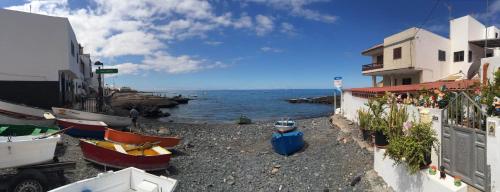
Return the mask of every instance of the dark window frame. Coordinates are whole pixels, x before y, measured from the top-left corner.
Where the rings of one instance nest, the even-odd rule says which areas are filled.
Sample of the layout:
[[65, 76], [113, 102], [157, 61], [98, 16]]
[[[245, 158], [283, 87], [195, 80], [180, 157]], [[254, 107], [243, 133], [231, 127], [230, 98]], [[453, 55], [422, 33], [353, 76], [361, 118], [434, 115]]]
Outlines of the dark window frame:
[[75, 56], [74, 44], [72, 40], [70, 45], [71, 47], [71, 52], [72, 56]]
[[438, 50], [438, 60], [441, 61], [446, 61], [446, 51], [440, 50]]
[[456, 62], [460, 62], [464, 61], [464, 51], [458, 51], [454, 52], [454, 60], [452, 61]]
[[470, 49], [468, 52], [468, 61], [469, 63], [472, 62], [472, 52]]
[[402, 85], [408, 85], [412, 84], [412, 78], [402, 78]]
[[398, 48], [394, 48], [393, 51], [393, 59], [401, 59], [402, 57], [402, 47], [396, 47]]

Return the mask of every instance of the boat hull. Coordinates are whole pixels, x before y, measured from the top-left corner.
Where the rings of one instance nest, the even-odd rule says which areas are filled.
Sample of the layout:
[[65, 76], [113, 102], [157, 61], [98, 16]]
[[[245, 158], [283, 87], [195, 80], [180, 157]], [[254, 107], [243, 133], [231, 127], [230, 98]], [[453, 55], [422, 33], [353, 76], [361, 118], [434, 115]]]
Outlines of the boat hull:
[[5, 101], [0, 101], [0, 113], [9, 115], [10, 116], [15, 116], [19, 118], [30, 119], [36, 119], [40, 120], [45, 119], [44, 117], [44, 113], [47, 112], [46, 110], [28, 106], [10, 103]]
[[300, 150], [304, 147], [305, 143], [303, 139], [303, 133], [299, 131], [292, 131], [294, 132], [282, 133], [273, 133], [271, 142], [274, 150], [279, 154], [284, 155], [290, 155]]
[[51, 126], [55, 125], [55, 120], [39, 119], [30, 119], [13, 117], [8, 115], [2, 114], [0, 114], [0, 124], [4, 124], [23, 125], [30, 125], [47, 126]]
[[72, 128], [67, 130], [64, 133], [73, 137], [82, 138], [90, 138], [97, 139], [101, 140], [104, 139], [104, 135], [106, 128], [106, 124], [102, 123], [102, 125], [96, 124], [85, 124], [84, 121], [60, 119], [57, 120], [57, 125], [62, 129], [70, 127]]
[[[97, 177], [87, 179], [79, 181], [54, 189], [48, 192], [64, 192], [87, 191], [113, 192], [122, 191], [154, 191], [171, 192], [175, 190], [177, 184], [177, 180], [170, 178], [162, 176], [158, 176], [151, 174], [139, 169], [133, 167], [129, 167], [115, 172], [109, 171], [104, 173], [100, 173]], [[147, 187], [140, 187], [143, 186], [149, 186], [152, 184], [155, 188], [155, 190]], [[150, 184], [150, 185], [143, 185], [145, 184]]]
[[126, 127], [130, 125], [131, 121], [128, 117], [124, 117], [108, 115], [87, 112], [69, 109], [52, 107], [52, 109], [54, 113], [57, 117], [63, 118], [74, 119], [89, 120], [96, 121], [101, 121], [107, 124], [108, 126], [113, 127]]
[[37, 136], [25, 136], [11, 137], [9, 142], [9, 137], [0, 137], [0, 157], [0, 168], [11, 168], [30, 165], [42, 163], [50, 161], [54, 158], [55, 149], [58, 141], [60, 140], [60, 136], [58, 135], [42, 139], [32, 139]]
[[158, 145], [162, 147], [171, 147], [175, 146], [179, 143], [181, 139], [177, 137], [166, 137], [150, 136], [137, 134], [129, 132], [124, 132], [111, 129], [107, 128], [109, 129], [106, 129], [104, 138], [107, 140], [122, 143], [139, 145], [148, 142], [152, 143], [156, 142], [160, 142]]
[[145, 156], [138, 156], [130, 155], [111, 150], [91, 144], [80, 139], [80, 146], [83, 153], [85, 159], [94, 163], [109, 167], [122, 169], [129, 167], [134, 167], [148, 171], [161, 170], [168, 168], [169, 163], [171, 155]]

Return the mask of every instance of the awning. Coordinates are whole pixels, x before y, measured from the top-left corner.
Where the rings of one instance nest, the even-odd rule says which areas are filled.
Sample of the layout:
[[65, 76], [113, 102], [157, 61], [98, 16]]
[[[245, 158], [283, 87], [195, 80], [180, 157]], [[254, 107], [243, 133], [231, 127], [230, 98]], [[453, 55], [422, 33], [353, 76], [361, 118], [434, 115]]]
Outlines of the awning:
[[447, 89], [452, 90], [466, 90], [471, 88], [475, 84], [480, 82], [477, 80], [461, 80], [457, 81], [440, 81], [424, 83], [407, 85], [390, 86], [380, 87], [355, 88], [347, 89], [345, 90], [352, 92], [353, 95], [363, 97], [372, 97], [385, 94], [385, 92], [397, 93], [416, 92], [423, 90], [427, 90], [438, 89], [444, 85]]
[[480, 47], [485, 47], [485, 43], [486, 45], [486, 47], [491, 48], [496, 47], [500, 47], [500, 39], [485, 39], [487, 40], [482, 39], [484, 40], [479, 40], [469, 41], [469, 43], [476, 45]]

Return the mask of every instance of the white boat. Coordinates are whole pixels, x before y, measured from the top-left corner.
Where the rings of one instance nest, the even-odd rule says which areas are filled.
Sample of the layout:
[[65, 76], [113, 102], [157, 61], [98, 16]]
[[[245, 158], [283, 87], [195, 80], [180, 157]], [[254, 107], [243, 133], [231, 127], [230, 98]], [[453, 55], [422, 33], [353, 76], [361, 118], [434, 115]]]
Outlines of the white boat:
[[295, 121], [287, 119], [288, 120], [282, 120], [275, 122], [274, 127], [276, 130], [277, 131], [283, 133], [291, 131], [296, 129], [297, 127], [297, 123]]
[[27, 106], [25, 105], [15, 104], [0, 100], [0, 114], [3, 114], [7, 116], [15, 117], [21, 119], [38, 120], [42, 120], [46, 119], [45, 116], [49, 111], [43, 109]]
[[0, 114], [0, 124], [4, 124], [23, 125], [30, 125], [47, 126], [51, 126], [55, 125], [55, 120], [53, 119], [33, 119], [19, 118], [14, 116], [10, 116], [5, 114]]
[[127, 117], [115, 116], [95, 113], [80, 111], [71, 109], [52, 107], [52, 110], [55, 115], [59, 118], [78, 119], [82, 120], [101, 121], [111, 127], [126, 127], [130, 125], [131, 123], [131, 119]]
[[33, 136], [28, 136], [6, 137], [0, 137], [0, 169], [5, 168], [11, 168], [42, 163], [48, 162], [53, 160], [56, 146], [58, 141], [60, 140], [60, 135], [56, 135], [43, 138], [36, 138], [40, 136]]
[[98, 174], [97, 177], [87, 179], [79, 181], [54, 189], [48, 192], [74, 192], [81, 191], [104, 192], [131, 192], [135, 191], [148, 192], [171, 192], [175, 190], [177, 184], [177, 180], [162, 176], [158, 176], [148, 173], [143, 170], [131, 167], [114, 172], [110, 171]]

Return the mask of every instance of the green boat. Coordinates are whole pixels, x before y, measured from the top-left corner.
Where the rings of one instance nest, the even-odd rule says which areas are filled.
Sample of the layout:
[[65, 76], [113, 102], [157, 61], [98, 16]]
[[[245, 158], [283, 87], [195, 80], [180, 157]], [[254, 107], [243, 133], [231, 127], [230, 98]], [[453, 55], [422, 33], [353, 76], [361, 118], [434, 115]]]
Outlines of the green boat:
[[236, 121], [237, 124], [251, 124], [251, 119], [243, 115], [241, 115]]
[[59, 128], [55, 127], [47, 127], [32, 125], [16, 125], [4, 124], [0, 124], [0, 136], [22, 136], [31, 135], [35, 136], [39, 135], [55, 133], [55, 132], [59, 131]]

